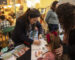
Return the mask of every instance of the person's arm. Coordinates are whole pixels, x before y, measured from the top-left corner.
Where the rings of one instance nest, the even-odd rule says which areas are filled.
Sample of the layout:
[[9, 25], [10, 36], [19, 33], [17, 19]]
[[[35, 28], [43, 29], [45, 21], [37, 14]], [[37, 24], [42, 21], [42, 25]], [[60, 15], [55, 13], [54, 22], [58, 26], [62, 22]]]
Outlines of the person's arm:
[[25, 25], [22, 24], [25, 24], [19, 21], [17, 21], [16, 24], [14, 31], [14, 34], [16, 37], [13, 36], [13, 40], [14, 38], [18, 38], [20, 40], [15, 42], [19, 43], [21, 43], [19, 42], [26, 44], [24, 45], [31, 46], [32, 44], [39, 45], [40, 43], [40, 41], [38, 40], [33, 40], [28, 37], [27, 32], [24, 28], [25, 28]]
[[18, 36], [21, 41], [26, 45], [31, 46], [32, 44], [39, 45], [40, 43], [40, 41], [38, 40], [33, 40], [28, 37], [24, 34], [22, 32], [22, 34]]
[[75, 45], [68, 46], [64, 45], [63, 46], [63, 54], [75, 55]]
[[40, 23], [40, 22], [37, 21], [36, 25], [38, 29], [38, 33], [39, 35], [42, 34], [43, 31], [42, 26]]
[[41, 26], [40, 22], [37, 21], [36, 25], [38, 29], [38, 38], [41, 39], [42, 37], [43, 29], [42, 28], [42, 24]]
[[[20, 41], [20, 42], [24, 43], [28, 45], [31, 45], [33, 42], [33, 40], [27, 37], [29, 36], [25, 35], [28, 33], [25, 31], [24, 30], [24, 26], [22, 22], [18, 21], [17, 20], [16, 24], [14, 32], [16, 32], [14, 34]], [[13, 38], [15, 38], [14, 36]], [[25, 34], [25, 32], [26, 32], [26, 33]]]
[[71, 55], [75, 55], [75, 31], [74, 31], [70, 33], [69, 37], [69, 41], [71, 44], [69, 46], [63, 45], [63, 49], [64, 47], [63, 51], [64, 55], [65, 53]]
[[[75, 32], [71, 32], [69, 36], [69, 45], [63, 44], [60, 48], [56, 49], [56, 54], [60, 55], [61, 57], [62, 53], [64, 54], [68, 54], [72, 56], [75, 56]], [[70, 45], [70, 43], [71, 43], [71, 44]]]
[[45, 18], [46, 23], [48, 23], [51, 13], [51, 11], [48, 11], [48, 12]]

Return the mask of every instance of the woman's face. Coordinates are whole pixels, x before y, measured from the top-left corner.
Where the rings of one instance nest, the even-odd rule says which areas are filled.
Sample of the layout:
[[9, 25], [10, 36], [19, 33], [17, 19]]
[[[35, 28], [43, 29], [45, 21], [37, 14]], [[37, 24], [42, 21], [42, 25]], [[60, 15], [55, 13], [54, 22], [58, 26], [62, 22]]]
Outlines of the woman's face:
[[37, 17], [35, 18], [30, 18], [29, 21], [30, 19], [30, 24], [33, 24], [37, 22], [40, 18], [41, 17]]
[[56, 10], [58, 8], [59, 4], [58, 2], [56, 5]]

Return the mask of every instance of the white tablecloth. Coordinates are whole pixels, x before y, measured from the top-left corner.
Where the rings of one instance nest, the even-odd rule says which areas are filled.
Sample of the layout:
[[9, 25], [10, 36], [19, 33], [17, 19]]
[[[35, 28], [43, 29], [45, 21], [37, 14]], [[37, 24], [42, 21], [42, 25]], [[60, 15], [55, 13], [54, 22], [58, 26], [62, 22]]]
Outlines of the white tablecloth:
[[44, 53], [48, 51], [45, 45], [47, 44], [45, 40], [44, 39], [40, 39], [41, 44], [39, 45], [32, 45], [32, 49], [31, 56], [31, 60], [37, 60], [37, 58], [41, 57]]
[[12, 55], [10, 58], [6, 59], [7, 60], [17, 60], [15, 56]]

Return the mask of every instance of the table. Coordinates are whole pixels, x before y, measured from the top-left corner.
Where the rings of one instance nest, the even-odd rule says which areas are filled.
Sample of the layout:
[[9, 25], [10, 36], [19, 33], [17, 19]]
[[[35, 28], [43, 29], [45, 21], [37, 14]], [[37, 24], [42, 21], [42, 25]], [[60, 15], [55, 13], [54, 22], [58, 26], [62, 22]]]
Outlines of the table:
[[45, 40], [44, 39], [40, 39], [41, 44], [39, 45], [32, 45], [31, 58], [31, 60], [36, 60], [40, 57], [46, 52], [48, 51], [45, 45], [47, 44]]
[[1, 55], [0, 58], [2, 58], [4, 60], [15, 60], [20, 57], [24, 54], [27, 53], [25, 52], [29, 50], [29, 48], [23, 44], [22, 44], [18, 46], [17, 46], [12, 50]]

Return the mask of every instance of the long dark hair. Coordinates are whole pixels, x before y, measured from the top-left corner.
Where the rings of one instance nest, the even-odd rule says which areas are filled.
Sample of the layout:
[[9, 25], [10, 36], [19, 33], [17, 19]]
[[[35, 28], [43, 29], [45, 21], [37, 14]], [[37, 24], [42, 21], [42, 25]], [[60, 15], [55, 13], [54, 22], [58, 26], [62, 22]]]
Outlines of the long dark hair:
[[32, 18], [40, 17], [40, 13], [37, 9], [33, 8], [28, 8], [26, 12], [16, 20], [20, 19], [23, 20], [24, 24], [25, 26], [26, 24], [26, 30], [30, 29], [29, 28], [29, 23], [30, 25], [29, 18], [29, 17]]
[[52, 4], [51, 8], [54, 12], [56, 9], [56, 5], [58, 2], [59, 1], [54, 1]]
[[65, 3], [60, 5], [59, 5], [56, 11], [57, 15], [58, 15], [59, 21], [62, 26], [64, 30], [64, 32], [66, 39], [65, 37], [65, 42], [68, 43], [69, 34], [72, 29], [75, 29], [75, 5], [73, 5], [69, 3]]
[[69, 32], [67, 31], [71, 32], [70, 31], [75, 25], [75, 5], [73, 5], [69, 3], [66, 3], [59, 5], [56, 11], [57, 14], [59, 19], [60, 24], [62, 25], [64, 30], [66, 31], [64, 32]]

